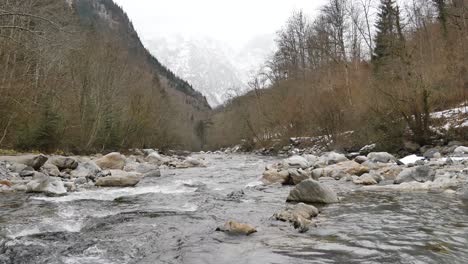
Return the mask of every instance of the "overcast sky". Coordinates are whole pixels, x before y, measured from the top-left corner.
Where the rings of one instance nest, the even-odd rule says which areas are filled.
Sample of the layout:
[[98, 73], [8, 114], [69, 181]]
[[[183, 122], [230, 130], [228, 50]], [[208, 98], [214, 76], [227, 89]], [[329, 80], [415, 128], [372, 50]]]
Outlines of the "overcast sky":
[[307, 14], [314, 15], [326, 0], [235, 0], [231, 1], [221, 0], [114, 0], [126, 11], [143, 40], [177, 34], [184, 36], [207, 36], [219, 40], [228, 42], [235, 47], [239, 47], [256, 35], [271, 34], [280, 29], [294, 10], [302, 9]]

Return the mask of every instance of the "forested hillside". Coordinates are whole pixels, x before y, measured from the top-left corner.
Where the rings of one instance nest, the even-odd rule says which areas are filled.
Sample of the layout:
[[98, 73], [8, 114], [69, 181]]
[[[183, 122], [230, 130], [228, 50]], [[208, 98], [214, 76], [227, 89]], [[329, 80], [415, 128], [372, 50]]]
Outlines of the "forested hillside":
[[0, 0], [0, 60], [2, 66], [0, 72], [0, 147], [31, 150], [54, 151], [58, 149], [83, 152], [134, 147], [146, 147], [198, 149], [201, 141], [196, 129], [206, 117], [210, 109], [204, 97], [166, 68], [143, 47], [137, 34], [125, 13], [111, 0]]
[[216, 148], [239, 143], [244, 138], [252, 146], [267, 147], [292, 137], [311, 136], [326, 136], [332, 147], [351, 147], [373, 142], [389, 150], [398, 150], [407, 140], [424, 145], [440, 140], [468, 139], [467, 126], [456, 124], [439, 129], [442, 123], [431, 117], [431, 112], [465, 104], [468, 96], [468, 0], [413, 0], [399, 6], [395, 0], [329, 0], [314, 20], [300, 12], [294, 13], [277, 35], [278, 50], [266, 64], [264, 71], [251, 84], [253, 91], [241, 97], [233, 99], [215, 114], [209, 134], [212, 147]]

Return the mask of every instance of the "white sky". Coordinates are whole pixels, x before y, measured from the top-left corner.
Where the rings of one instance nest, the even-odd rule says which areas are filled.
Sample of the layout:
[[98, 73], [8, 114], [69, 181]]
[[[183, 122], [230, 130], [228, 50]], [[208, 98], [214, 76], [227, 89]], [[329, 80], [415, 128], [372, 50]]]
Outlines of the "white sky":
[[239, 47], [255, 36], [274, 33], [282, 27], [294, 10], [302, 9], [306, 14], [314, 15], [326, 0], [208, 0], [113, 0], [118, 4], [123, 7], [124, 11], [128, 14], [141, 38], [147, 40], [156, 37], [164, 37], [168, 35], [197, 36], [205, 36], [230, 43], [234, 47]]

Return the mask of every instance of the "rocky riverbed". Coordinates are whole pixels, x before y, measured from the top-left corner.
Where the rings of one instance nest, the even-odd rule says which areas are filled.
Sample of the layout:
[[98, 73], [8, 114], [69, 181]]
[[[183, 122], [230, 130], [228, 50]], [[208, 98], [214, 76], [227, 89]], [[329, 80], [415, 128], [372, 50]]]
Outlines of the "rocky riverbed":
[[468, 151], [462, 146], [457, 146], [448, 153], [434, 153], [433, 157], [411, 156], [401, 160], [387, 153], [370, 152], [366, 149], [359, 153], [345, 155], [332, 152], [315, 155], [294, 156], [284, 159], [246, 154], [194, 154], [189, 157], [163, 156], [152, 150], [125, 156], [118, 153], [96, 157], [25, 156], [4, 158], [0, 169], [2, 192], [0, 196], [0, 263], [364, 263], [468, 263], [468, 204], [466, 200], [467, 162]]

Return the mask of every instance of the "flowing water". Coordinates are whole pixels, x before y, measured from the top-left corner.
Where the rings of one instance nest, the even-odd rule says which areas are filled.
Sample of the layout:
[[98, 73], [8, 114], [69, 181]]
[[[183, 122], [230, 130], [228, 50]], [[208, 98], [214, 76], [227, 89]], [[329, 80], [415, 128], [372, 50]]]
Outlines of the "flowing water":
[[[250, 263], [254, 264], [265, 263], [468, 263], [468, 205], [452, 195], [431, 193], [398, 193], [364, 192], [348, 189], [340, 193], [341, 203], [323, 207], [317, 220], [318, 226], [301, 235], [288, 224], [270, 218], [275, 212], [285, 207], [285, 201], [290, 187], [273, 186], [267, 187], [258, 185], [257, 179], [266, 164], [271, 163], [276, 159], [247, 155], [205, 155], [210, 167], [179, 170], [162, 170], [162, 178], [146, 178], [136, 188], [112, 189], [103, 189], [73, 193], [63, 197], [50, 197], [20, 194], [0, 194], [0, 263], [53, 263], [80, 264], [109, 263]], [[216, 227], [231, 219], [257, 226], [258, 232], [250, 236], [233, 236], [215, 231]], [[245, 194], [241, 197], [228, 195], [244, 189]]]

